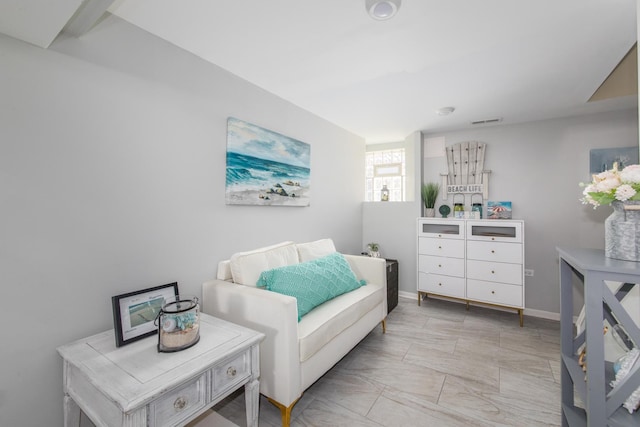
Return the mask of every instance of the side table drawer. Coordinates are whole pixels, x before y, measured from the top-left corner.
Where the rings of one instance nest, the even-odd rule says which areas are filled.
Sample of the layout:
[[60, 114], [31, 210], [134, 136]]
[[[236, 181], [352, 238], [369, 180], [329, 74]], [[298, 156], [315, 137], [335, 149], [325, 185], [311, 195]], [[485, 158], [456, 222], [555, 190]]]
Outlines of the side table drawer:
[[214, 396], [224, 391], [249, 377], [251, 373], [251, 368], [250, 364], [251, 360], [250, 355], [250, 349], [233, 358], [213, 368], [213, 392]]
[[195, 379], [180, 387], [174, 390], [169, 391], [166, 395], [153, 402], [149, 406], [149, 425], [154, 426], [174, 426], [187, 419], [192, 415], [207, 405], [206, 393], [208, 377], [206, 372]]

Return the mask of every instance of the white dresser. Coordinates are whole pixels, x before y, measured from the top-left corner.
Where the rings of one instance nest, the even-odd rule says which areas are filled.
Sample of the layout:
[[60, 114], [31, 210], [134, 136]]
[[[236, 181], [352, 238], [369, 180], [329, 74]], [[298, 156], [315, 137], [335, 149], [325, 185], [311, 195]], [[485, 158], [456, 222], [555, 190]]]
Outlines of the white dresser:
[[522, 327], [525, 289], [524, 274], [524, 222], [520, 220], [476, 220], [419, 218], [417, 223], [418, 271], [418, 302], [429, 294], [463, 300], [467, 303], [477, 303], [513, 309], [518, 312]]

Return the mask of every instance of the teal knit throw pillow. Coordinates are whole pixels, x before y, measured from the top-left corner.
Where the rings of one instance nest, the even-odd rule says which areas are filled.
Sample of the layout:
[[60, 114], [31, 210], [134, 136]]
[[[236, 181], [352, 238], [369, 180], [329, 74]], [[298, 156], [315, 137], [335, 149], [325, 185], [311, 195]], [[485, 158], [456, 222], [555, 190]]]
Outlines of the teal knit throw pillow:
[[365, 284], [365, 281], [358, 281], [349, 264], [342, 254], [336, 252], [329, 255], [306, 262], [274, 269], [262, 272], [257, 283], [257, 287], [264, 287], [268, 290], [295, 297], [297, 301], [298, 321], [314, 308], [325, 302], [345, 293], [356, 289]]

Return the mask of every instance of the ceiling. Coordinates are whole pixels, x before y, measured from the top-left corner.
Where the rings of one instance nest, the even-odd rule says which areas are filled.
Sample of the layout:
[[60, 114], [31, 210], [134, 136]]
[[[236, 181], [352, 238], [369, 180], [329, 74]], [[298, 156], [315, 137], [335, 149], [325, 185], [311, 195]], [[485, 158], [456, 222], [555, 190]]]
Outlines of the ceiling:
[[[587, 102], [637, 40], [636, 0], [404, 0], [397, 15], [389, 21], [375, 21], [365, 13], [365, 0], [86, 0], [3, 0], [0, 4], [0, 32], [46, 49], [63, 30], [80, 37], [105, 13], [111, 13], [245, 79], [372, 142], [399, 141], [418, 129], [430, 133], [472, 127], [471, 122], [499, 118], [505, 124], [637, 107], [637, 94]], [[456, 111], [446, 117], [435, 114], [437, 108], [452, 106]]]

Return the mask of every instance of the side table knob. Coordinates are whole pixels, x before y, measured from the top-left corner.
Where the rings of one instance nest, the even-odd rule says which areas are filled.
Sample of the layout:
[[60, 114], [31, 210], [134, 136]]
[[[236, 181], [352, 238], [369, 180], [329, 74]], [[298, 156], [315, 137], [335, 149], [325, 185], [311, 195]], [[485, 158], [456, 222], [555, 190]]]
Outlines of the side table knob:
[[176, 411], [180, 411], [184, 409], [187, 404], [187, 400], [184, 397], [180, 397], [176, 399], [173, 406]]

